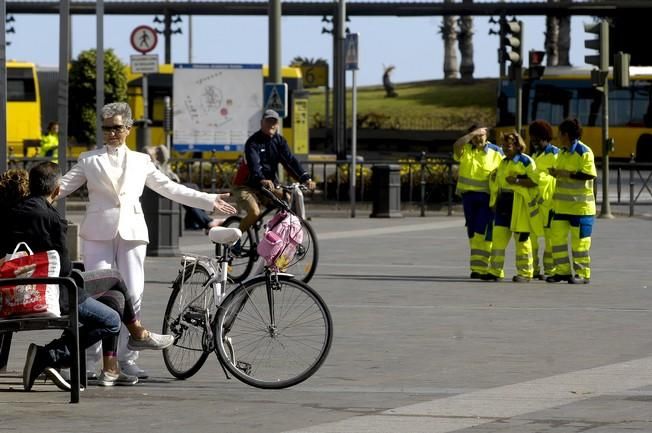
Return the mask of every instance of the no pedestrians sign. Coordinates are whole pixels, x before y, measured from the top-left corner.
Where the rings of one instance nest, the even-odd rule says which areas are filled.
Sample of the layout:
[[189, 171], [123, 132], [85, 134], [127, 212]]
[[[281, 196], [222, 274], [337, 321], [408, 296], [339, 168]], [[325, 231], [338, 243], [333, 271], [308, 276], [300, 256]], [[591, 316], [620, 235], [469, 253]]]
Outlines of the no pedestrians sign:
[[157, 43], [157, 35], [156, 30], [151, 27], [144, 25], [142, 25], [135, 28], [132, 32], [130, 37], [130, 41], [133, 48], [143, 54], [145, 54], [151, 51], [156, 47]]

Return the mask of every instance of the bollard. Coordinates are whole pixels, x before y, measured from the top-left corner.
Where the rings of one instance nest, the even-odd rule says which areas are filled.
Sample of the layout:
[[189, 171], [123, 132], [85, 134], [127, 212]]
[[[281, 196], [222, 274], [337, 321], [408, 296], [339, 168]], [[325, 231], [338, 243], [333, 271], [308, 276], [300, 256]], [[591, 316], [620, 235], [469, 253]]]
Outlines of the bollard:
[[74, 223], [68, 222], [66, 237], [66, 245], [68, 250], [69, 256], [71, 261], [80, 261], [80, 252], [79, 229], [79, 225]]
[[400, 165], [376, 165], [372, 167], [372, 212], [369, 217], [381, 218], [398, 217], [402, 217], [400, 210], [401, 195], [400, 184]]
[[425, 218], [425, 210], [426, 204], [425, 200], [426, 188], [426, 152], [422, 152], [420, 160], [421, 170], [420, 186], [421, 202], [420, 216]]
[[153, 256], [170, 257], [180, 255], [179, 249], [180, 225], [181, 212], [179, 204], [161, 196], [148, 188], [145, 188], [142, 195], [141, 200], [143, 211], [149, 234], [149, 243], [147, 246], [147, 256]]

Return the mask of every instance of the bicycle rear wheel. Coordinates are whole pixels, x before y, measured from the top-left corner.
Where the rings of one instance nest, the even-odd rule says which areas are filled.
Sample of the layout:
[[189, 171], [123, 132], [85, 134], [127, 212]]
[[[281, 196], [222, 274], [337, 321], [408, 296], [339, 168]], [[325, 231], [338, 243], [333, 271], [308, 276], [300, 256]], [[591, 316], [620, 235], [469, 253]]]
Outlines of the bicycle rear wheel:
[[[269, 389], [280, 389], [295, 385], [307, 379], [317, 371], [327, 357], [332, 341], [332, 321], [330, 313], [322, 298], [308, 285], [289, 276], [279, 275], [271, 277], [271, 285], [268, 291], [266, 276], [254, 278], [234, 290], [220, 306], [215, 324], [215, 342], [220, 360], [229, 372], [243, 382], [254, 387]], [[273, 311], [274, 322], [272, 322], [270, 311]]]
[[213, 342], [207, 332], [212, 324], [206, 322], [214, 319], [216, 309], [212, 287], [206, 285], [210, 278], [210, 272], [202, 265], [194, 262], [187, 265], [179, 274], [173, 285], [173, 291], [169, 299], [165, 313], [162, 330], [163, 334], [172, 334], [175, 338], [174, 343], [162, 351], [164, 362], [169, 372], [178, 379], [186, 379], [192, 376], [202, 367], [210, 352], [214, 349]]
[[[303, 233], [301, 244], [297, 245], [295, 254], [289, 261], [289, 265], [280, 270], [281, 272], [291, 274], [298, 280], [308, 283], [314, 275], [316, 270], [319, 258], [319, 249], [316, 235], [314, 230], [307, 220], [300, 219]], [[265, 227], [269, 222], [277, 213], [275, 209], [269, 209], [262, 215], [263, 222], [262, 226]]]
[[[235, 282], [240, 282], [248, 277], [258, 256], [255, 250], [255, 246], [253, 241], [254, 237], [252, 228], [248, 228], [242, 235], [240, 242], [240, 246], [239, 250], [231, 249], [231, 255], [232, 259], [229, 268], [229, 277]], [[243, 218], [239, 216], [231, 216], [224, 221], [220, 226], [227, 227], [238, 228]]]

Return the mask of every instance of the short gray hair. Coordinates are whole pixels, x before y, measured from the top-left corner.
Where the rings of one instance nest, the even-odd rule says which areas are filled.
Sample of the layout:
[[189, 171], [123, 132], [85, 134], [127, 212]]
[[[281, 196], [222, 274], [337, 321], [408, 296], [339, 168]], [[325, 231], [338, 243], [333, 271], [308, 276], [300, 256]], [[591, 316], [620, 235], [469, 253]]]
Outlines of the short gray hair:
[[126, 102], [115, 102], [104, 105], [102, 109], [102, 118], [104, 119], [111, 118], [117, 115], [121, 116], [126, 127], [131, 127], [133, 123], [132, 114], [131, 110], [129, 106]]

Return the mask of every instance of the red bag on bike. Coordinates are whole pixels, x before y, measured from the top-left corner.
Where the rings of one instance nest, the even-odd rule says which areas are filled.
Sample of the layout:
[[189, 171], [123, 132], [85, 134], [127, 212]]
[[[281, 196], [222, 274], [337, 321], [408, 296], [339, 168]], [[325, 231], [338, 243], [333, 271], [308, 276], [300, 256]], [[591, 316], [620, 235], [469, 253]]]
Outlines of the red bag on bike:
[[300, 219], [296, 216], [290, 213], [282, 211], [273, 217], [267, 225], [265, 233], [257, 247], [257, 251], [260, 256], [264, 258], [268, 266], [274, 266], [280, 270], [287, 268], [293, 261], [296, 251], [297, 245], [301, 244], [303, 240], [303, 233]]
[[232, 181], [232, 186], [238, 186], [246, 184], [249, 177], [249, 171], [247, 163], [245, 157], [241, 157], [237, 165], [236, 172]]

